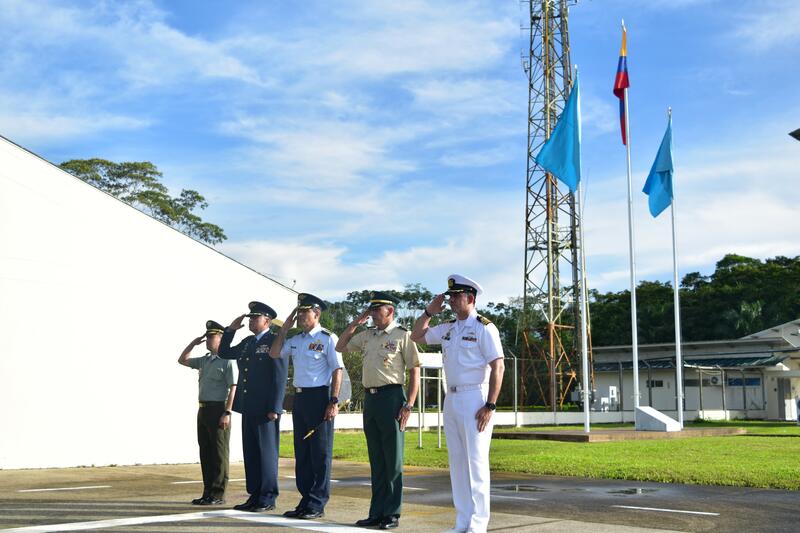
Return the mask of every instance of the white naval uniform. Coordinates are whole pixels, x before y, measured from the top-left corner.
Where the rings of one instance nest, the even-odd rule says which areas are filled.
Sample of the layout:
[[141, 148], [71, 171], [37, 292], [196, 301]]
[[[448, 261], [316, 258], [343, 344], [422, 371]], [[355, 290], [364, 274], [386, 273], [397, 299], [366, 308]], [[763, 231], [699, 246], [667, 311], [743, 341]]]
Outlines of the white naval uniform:
[[456, 531], [483, 533], [487, 530], [490, 514], [490, 484], [489, 453], [493, 424], [491, 420], [483, 432], [478, 432], [476, 414], [487, 401], [491, 361], [504, 357], [497, 327], [473, 312], [467, 319], [443, 323], [429, 328], [424, 339], [426, 344], [441, 344], [446, 382], [448, 387], [444, 407], [444, 426], [447, 442], [453, 500], [456, 511]]

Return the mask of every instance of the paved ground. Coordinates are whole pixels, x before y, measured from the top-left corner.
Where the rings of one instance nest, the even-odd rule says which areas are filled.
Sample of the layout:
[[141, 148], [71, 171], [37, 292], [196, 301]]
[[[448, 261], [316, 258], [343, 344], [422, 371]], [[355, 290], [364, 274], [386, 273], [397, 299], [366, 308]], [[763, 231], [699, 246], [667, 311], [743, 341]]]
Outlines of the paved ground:
[[[199, 465], [148, 466], [0, 471], [0, 531], [74, 531], [102, 529], [118, 533], [150, 531], [189, 532], [247, 531], [253, 527], [272, 526], [272, 530], [286, 532], [302, 530], [343, 533], [369, 530], [352, 527], [352, 522], [367, 515], [369, 492], [367, 464], [337, 463], [334, 467], [333, 495], [322, 521], [284, 520], [279, 513], [295, 506], [298, 497], [294, 488], [292, 460], [281, 460], [281, 494], [276, 512], [256, 514], [232, 511], [229, 507], [245, 499], [242, 464], [232, 464], [232, 479], [226, 507], [200, 508], [186, 503], [200, 494]], [[796, 531], [800, 494], [793, 492], [675, 485], [502, 474], [493, 475], [491, 531], [567, 532], [572, 531], [614, 532], [677, 531]], [[437, 532], [453, 526], [453, 515], [447, 470], [407, 468], [405, 502], [400, 531]]]

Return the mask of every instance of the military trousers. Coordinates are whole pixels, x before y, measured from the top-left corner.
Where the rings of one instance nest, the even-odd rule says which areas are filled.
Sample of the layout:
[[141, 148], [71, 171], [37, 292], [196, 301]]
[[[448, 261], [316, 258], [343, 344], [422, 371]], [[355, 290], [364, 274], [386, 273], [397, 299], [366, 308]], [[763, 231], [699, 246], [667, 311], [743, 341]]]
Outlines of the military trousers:
[[197, 413], [197, 436], [200, 454], [200, 460], [204, 487], [203, 492], [203, 497], [210, 497], [223, 500], [229, 476], [229, 452], [230, 428], [220, 429], [219, 421], [225, 411], [225, 402], [219, 402], [203, 402]]
[[490, 516], [490, 480], [489, 453], [494, 422], [492, 419], [482, 433], [478, 431], [475, 415], [486, 403], [488, 392], [488, 384], [482, 384], [479, 389], [447, 393], [444, 402], [444, 427], [447, 444], [453, 502], [456, 510], [456, 529], [478, 533], [486, 533]]
[[248, 502], [262, 506], [275, 505], [279, 493], [278, 482], [279, 445], [280, 433], [280, 416], [271, 422], [264, 413], [254, 414], [242, 413], [242, 430], [243, 454], [246, 482], [246, 489], [250, 496]]
[[371, 487], [372, 491], [369, 514], [371, 518], [399, 517], [401, 512], [402, 496], [402, 478], [404, 451], [404, 433], [400, 431], [399, 424], [396, 418], [407, 399], [401, 385], [390, 385], [374, 389], [365, 388], [363, 423], [367, 443], [371, 472]]
[[[294, 445], [296, 486], [301, 495], [301, 500], [297, 507], [316, 512], [322, 512], [330, 496], [330, 483], [333, 441], [333, 420], [323, 422], [324, 414], [330, 399], [328, 386], [305, 388], [295, 394], [292, 413]], [[316, 430], [309, 438], [303, 438], [312, 429]]]

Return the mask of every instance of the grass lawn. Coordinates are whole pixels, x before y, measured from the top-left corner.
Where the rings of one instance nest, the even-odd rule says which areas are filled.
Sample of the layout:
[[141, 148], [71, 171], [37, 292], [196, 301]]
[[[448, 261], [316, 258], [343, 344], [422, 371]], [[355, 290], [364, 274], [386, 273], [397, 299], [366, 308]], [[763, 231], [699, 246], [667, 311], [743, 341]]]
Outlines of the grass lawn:
[[[589, 443], [574, 443], [543, 441], [493, 440], [490, 458], [492, 470], [536, 474], [713, 485], [725, 485], [800, 490], [800, 428], [792, 423], [747, 421], [689, 423], [686, 427], [718, 427], [733, 426], [747, 428], [748, 435], [660, 440]], [[436, 449], [436, 431], [423, 433], [423, 449], [417, 449], [417, 433], [412, 430], [406, 437], [405, 463], [409, 465], [447, 468], [447, 454], [443, 435], [443, 449]], [[365, 438], [362, 432], [337, 432], [334, 439], [334, 459], [363, 462], [368, 462]], [[291, 438], [281, 438], [281, 457], [292, 457]], [[559, 426], [559, 429], [581, 429], [583, 426]], [[594, 427], [624, 427], [618, 424]], [[555, 428], [531, 427], [522, 430]]]

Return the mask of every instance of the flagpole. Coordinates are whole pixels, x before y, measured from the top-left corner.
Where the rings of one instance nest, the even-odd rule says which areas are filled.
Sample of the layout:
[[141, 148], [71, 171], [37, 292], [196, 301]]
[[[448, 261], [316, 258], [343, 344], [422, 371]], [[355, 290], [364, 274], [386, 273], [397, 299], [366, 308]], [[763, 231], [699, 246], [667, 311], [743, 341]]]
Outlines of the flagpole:
[[[683, 365], [681, 341], [681, 334], [679, 290], [677, 249], [675, 210], [674, 178], [671, 183], [673, 191], [671, 205], [671, 220], [673, 255], [673, 281], [674, 303], [675, 341], [676, 365], [676, 387], [678, 403], [678, 421], [682, 430], [684, 426], [684, 404], [683, 381]], [[671, 106], [668, 110], [668, 116], [671, 125]]]
[[[586, 272], [585, 251], [583, 205], [583, 201], [580, 201], [578, 210], [580, 214], [581, 220], [579, 225], [580, 231], [580, 246], [581, 278], [581, 293], [580, 297], [581, 305], [581, 344], [582, 378], [584, 417], [584, 433], [590, 433], [590, 403], [591, 397], [589, 383], [588, 342], [588, 326], [587, 322], [588, 306], [587, 279]], [[582, 186], [579, 182], [577, 194], [579, 201], [581, 198]]]
[[636, 295], [636, 279], [635, 262], [633, 212], [632, 189], [631, 154], [631, 138], [629, 122], [628, 89], [624, 88], [624, 115], [626, 138], [627, 177], [628, 195], [628, 223], [629, 245], [630, 281], [631, 303], [632, 353], [634, 410], [639, 407], [638, 356], [638, 341]]

